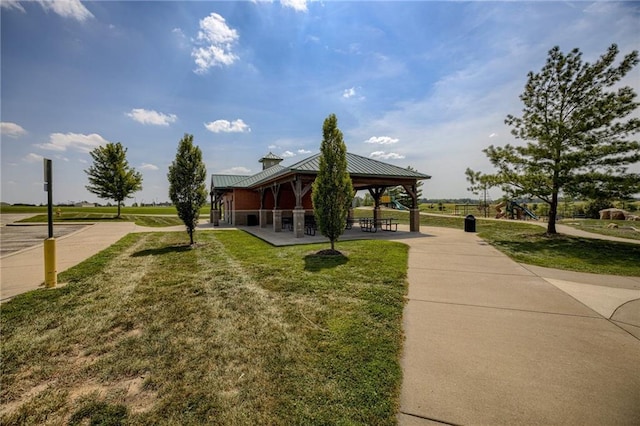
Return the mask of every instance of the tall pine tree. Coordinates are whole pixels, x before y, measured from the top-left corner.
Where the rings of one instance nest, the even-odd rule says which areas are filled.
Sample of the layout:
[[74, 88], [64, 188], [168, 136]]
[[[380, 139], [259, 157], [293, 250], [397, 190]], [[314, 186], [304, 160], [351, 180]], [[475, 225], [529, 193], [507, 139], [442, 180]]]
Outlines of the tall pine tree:
[[518, 146], [490, 147], [483, 150], [498, 172], [482, 177], [471, 170], [466, 173], [472, 185], [489, 182], [501, 187], [508, 194], [515, 197], [538, 197], [549, 205], [548, 234], [554, 234], [560, 194], [583, 198], [623, 198], [640, 191], [640, 173], [628, 173], [627, 166], [640, 161], [640, 144], [631, 138], [640, 130], [640, 119], [629, 117], [637, 107], [636, 94], [632, 87], [619, 85], [620, 81], [638, 62], [638, 51], [632, 51], [617, 65], [613, 63], [619, 51], [617, 45], [613, 45], [594, 63], [583, 63], [581, 51], [575, 49], [565, 56], [557, 46], [549, 51], [547, 62], [539, 73], [530, 72], [524, 92], [519, 96], [525, 106], [520, 118], [509, 114], [504, 122], [513, 128], [511, 134], [527, 143]]
[[346, 146], [344, 142], [342, 133], [337, 126], [337, 117], [332, 113], [323, 123], [323, 138], [320, 149], [319, 168], [318, 174], [313, 184], [312, 193], [312, 199], [315, 217], [320, 233], [328, 238], [331, 243], [331, 252], [335, 251], [335, 243], [344, 231], [348, 213], [354, 194], [351, 178], [347, 170]]

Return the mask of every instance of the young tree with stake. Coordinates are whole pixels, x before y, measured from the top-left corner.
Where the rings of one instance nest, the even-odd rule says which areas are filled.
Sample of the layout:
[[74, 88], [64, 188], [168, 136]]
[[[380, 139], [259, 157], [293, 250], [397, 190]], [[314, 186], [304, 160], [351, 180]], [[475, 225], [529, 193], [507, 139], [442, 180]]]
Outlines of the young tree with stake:
[[316, 219], [320, 233], [328, 238], [331, 244], [331, 251], [335, 252], [335, 242], [344, 231], [348, 213], [354, 194], [351, 178], [347, 170], [346, 147], [343, 141], [343, 136], [337, 125], [337, 117], [332, 113], [323, 123], [323, 138], [320, 149], [319, 166], [318, 174], [313, 184], [312, 193], [312, 200]]
[[168, 179], [170, 184], [169, 191], [169, 195], [171, 200], [176, 207], [178, 215], [185, 225], [190, 238], [190, 244], [194, 245], [194, 234], [198, 221], [200, 208], [206, 203], [207, 193], [205, 185], [206, 173], [206, 169], [202, 159], [202, 154], [200, 148], [193, 145], [193, 135], [185, 134], [180, 141], [175, 159], [169, 167]]

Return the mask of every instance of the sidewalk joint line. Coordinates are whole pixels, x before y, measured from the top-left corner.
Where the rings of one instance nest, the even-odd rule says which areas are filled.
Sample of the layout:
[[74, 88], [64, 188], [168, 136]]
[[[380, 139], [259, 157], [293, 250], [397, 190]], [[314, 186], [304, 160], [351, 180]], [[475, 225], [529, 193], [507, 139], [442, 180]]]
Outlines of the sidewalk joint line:
[[410, 269], [421, 270], [426, 270], [435, 271], [465, 273], [477, 275], [479, 274], [492, 275], [509, 276], [518, 277], [543, 278], [525, 269], [525, 270], [530, 273], [526, 274], [507, 273], [493, 272], [477, 271], [454, 269], [447, 269], [428, 267], [412, 267], [411, 265]]
[[444, 425], [455, 426], [462, 426], [456, 423], [453, 423], [438, 419], [417, 414], [410, 413], [405, 411], [399, 411], [400, 414], [402, 414], [413, 417], [421, 419], [439, 423]]
[[480, 305], [461, 303], [449, 302], [437, 301], [421, 299], [409, 298], [410, 301], [415, 301], [427, 303], [443, 304], [448, 305], [461, 306], [481, 308], [488, 309], [492, 309], [512, 311], [534, 313], [548, 315], [556, 315], [573, 317], [594, 319], [599, 320], [608, 320], [601, 316], [594, 316], [554, 312], [540, 311], [534, 310], [513, 308], [496, 306], [492, 306]]

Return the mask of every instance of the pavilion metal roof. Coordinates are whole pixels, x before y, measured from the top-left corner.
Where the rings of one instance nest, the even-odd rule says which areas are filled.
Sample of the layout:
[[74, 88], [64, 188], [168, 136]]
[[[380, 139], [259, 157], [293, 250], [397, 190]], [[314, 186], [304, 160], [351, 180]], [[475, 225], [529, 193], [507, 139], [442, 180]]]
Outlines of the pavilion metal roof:
[[250, 176], [244, 175], [231, 175], [217, 174], [213, 174], [211, 177], [212, 188], [219, 189], [223, 189], [235, 187], [237, 182], [238, 182]]
[[237, 187], [246, 188], [251, 187], [261, 182], [272, 178], [277, 175], [286, 173], [288, 170], [288, 168], [280, 165], [274, 165], [254, 175], [246, 177], [242, 180], [237, 182], [233, 187]]
[[[346, 153], [347, 163], [347, 172], [352, 175], [358, 175], [387, 177], [425, 179], [430, 179], [431, 176], [390, 164], [351, 153]], [[319, 159], [321, 154], [318, 153], [289, 167], [292, 171], [307, 172], [313, 172], [317, 173], [319, 170]]]
[[[250, 176], [212, 175], [212, 183], [215, 188], [249, 188], [274, 179], [279, 176], [294, 173], [301, 173], [316, 174], [319, 170], [319, 159], [321, 154], [318, 153], [299, 162], [287, 167], [279, 165], [275, 165], [254, 175]], [[355, 176], [377, 177], [384, 178], [399, 178], [423, 180], [432, 178], [431, 176], [390, 164], [351, 153], [347, 153], [347, 171], [350, 175]]]

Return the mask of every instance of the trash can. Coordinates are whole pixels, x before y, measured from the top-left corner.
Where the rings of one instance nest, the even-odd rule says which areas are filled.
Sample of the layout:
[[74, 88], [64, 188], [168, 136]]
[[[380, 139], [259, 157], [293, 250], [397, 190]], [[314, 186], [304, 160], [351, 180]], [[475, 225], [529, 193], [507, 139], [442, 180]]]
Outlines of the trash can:
[[464, 231], [467, 232], [476, 232], [476, 220], [474, 216], [472, 215], [468, 215], [465, 217], [464, 224]]

